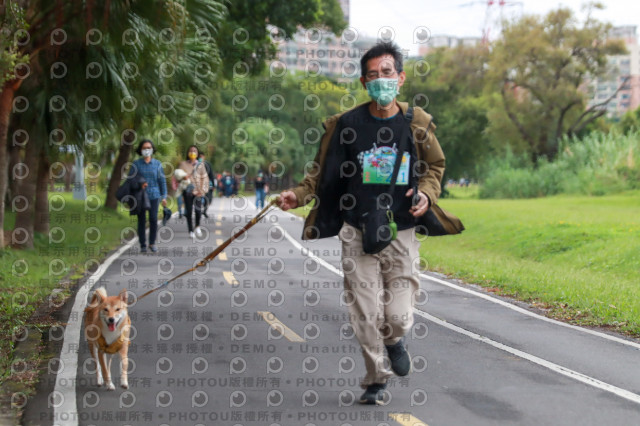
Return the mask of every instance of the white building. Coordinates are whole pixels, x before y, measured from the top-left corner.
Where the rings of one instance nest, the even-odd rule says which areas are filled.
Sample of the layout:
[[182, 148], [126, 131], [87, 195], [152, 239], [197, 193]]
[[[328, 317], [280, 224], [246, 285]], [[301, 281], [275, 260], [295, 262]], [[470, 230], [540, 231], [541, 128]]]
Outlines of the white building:
[[[640, 106], [640, 46], [637, 39], [636, 26], [635, 25], [616, 27], [611, 31], [611, 38], [624, 40], [628, 54], [610, 56], [607, 61], [610, 68], [609, 75], [605, 78], [597, 79], [589, 83], [591, 98], [588, 104], [590, 106], [602, 103], [616, 94], [607, 106], [607, 117], [620, 117], [627, 111], [634, 110]], [[624, 85], [625, 79], [629, 79]]]

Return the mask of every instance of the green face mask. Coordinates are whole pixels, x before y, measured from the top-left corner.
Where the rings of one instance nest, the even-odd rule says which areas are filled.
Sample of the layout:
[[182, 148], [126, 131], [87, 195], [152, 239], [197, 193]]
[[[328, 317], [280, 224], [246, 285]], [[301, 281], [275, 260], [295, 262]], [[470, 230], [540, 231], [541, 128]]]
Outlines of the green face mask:
[[383, 106], [386, 106], [393, 101], [399, 92], [398, 89], [398, 78], [379, 78], [365, 83], [369, 95], [374, 101]]

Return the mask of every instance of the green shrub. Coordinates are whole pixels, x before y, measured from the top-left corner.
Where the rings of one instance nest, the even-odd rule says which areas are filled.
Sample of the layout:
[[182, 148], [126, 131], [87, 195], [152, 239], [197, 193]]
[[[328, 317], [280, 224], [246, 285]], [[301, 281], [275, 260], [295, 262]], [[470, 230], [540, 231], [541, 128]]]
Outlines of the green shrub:
[[582, 139], [566, 138], [559, 143], [559, 153], [555, 161], [540, 160], [535, 167], [524, 155], [518, 156], [507, 150], [504, 155], [497, 158], [484, 167], [485, 177], [479, 193], [480, 198], [528, 198], [552, 195], [562, 193], [602, 196], [640, 187], [640, 131], [636, 130], [624, 134], [614, 131], [609, 133], [593, 132]]

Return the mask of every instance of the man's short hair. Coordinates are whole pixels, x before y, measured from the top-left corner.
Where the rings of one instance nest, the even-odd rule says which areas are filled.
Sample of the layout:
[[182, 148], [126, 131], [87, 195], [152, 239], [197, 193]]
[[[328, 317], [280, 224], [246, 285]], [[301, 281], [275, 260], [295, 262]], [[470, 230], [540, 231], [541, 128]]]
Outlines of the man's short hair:
[[388, 54], [394, 58], [394, 63], [396, 71], [399, 73], [403, 70], [403, 57], [399, 47], [394, 42], [379, 42], [368, 50], [361, 58], [361, 73], [362, 77], [365, 77], [367, 72], [367, 64], [369, 60]]

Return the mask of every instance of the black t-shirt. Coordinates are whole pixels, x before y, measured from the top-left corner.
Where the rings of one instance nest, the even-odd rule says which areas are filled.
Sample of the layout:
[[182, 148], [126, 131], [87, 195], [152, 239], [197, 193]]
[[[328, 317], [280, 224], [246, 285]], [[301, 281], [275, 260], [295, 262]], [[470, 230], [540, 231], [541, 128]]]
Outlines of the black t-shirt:
[[264, 188], [267, 183], [266, 177], [262, 176], [264, 177], [256, 177], [254, 181], [255, 190], [256, 189], [260, 189], [260, 190], [264, 189]]
[[[357, 228], [359, 220], [363, 213], [374, 210], [389, 203], [399, 230], [414, 227], [414, 219], [409, 212], [412, 204], [411, 197], [405, 197], [406, 192], [413, 187], [414, 179], [411, 173], [412, 167], [412, 144], [410, 140], [403, 142], [402, 160], [392, 198], [384, 195], [388, 191], [404, 126], [410, 125], [401, 112], [387, 119], [382, 119], [372, 116], [366, 104], [343, 115], [337, 127], [340, 149], [344, 150], [344, 160], [341, 169], [341, 178], [345, 180], [346, 189], [341, 206], [344, 221]], [[410, 132], [406, 131], [406, 137], [410, 138]]]

